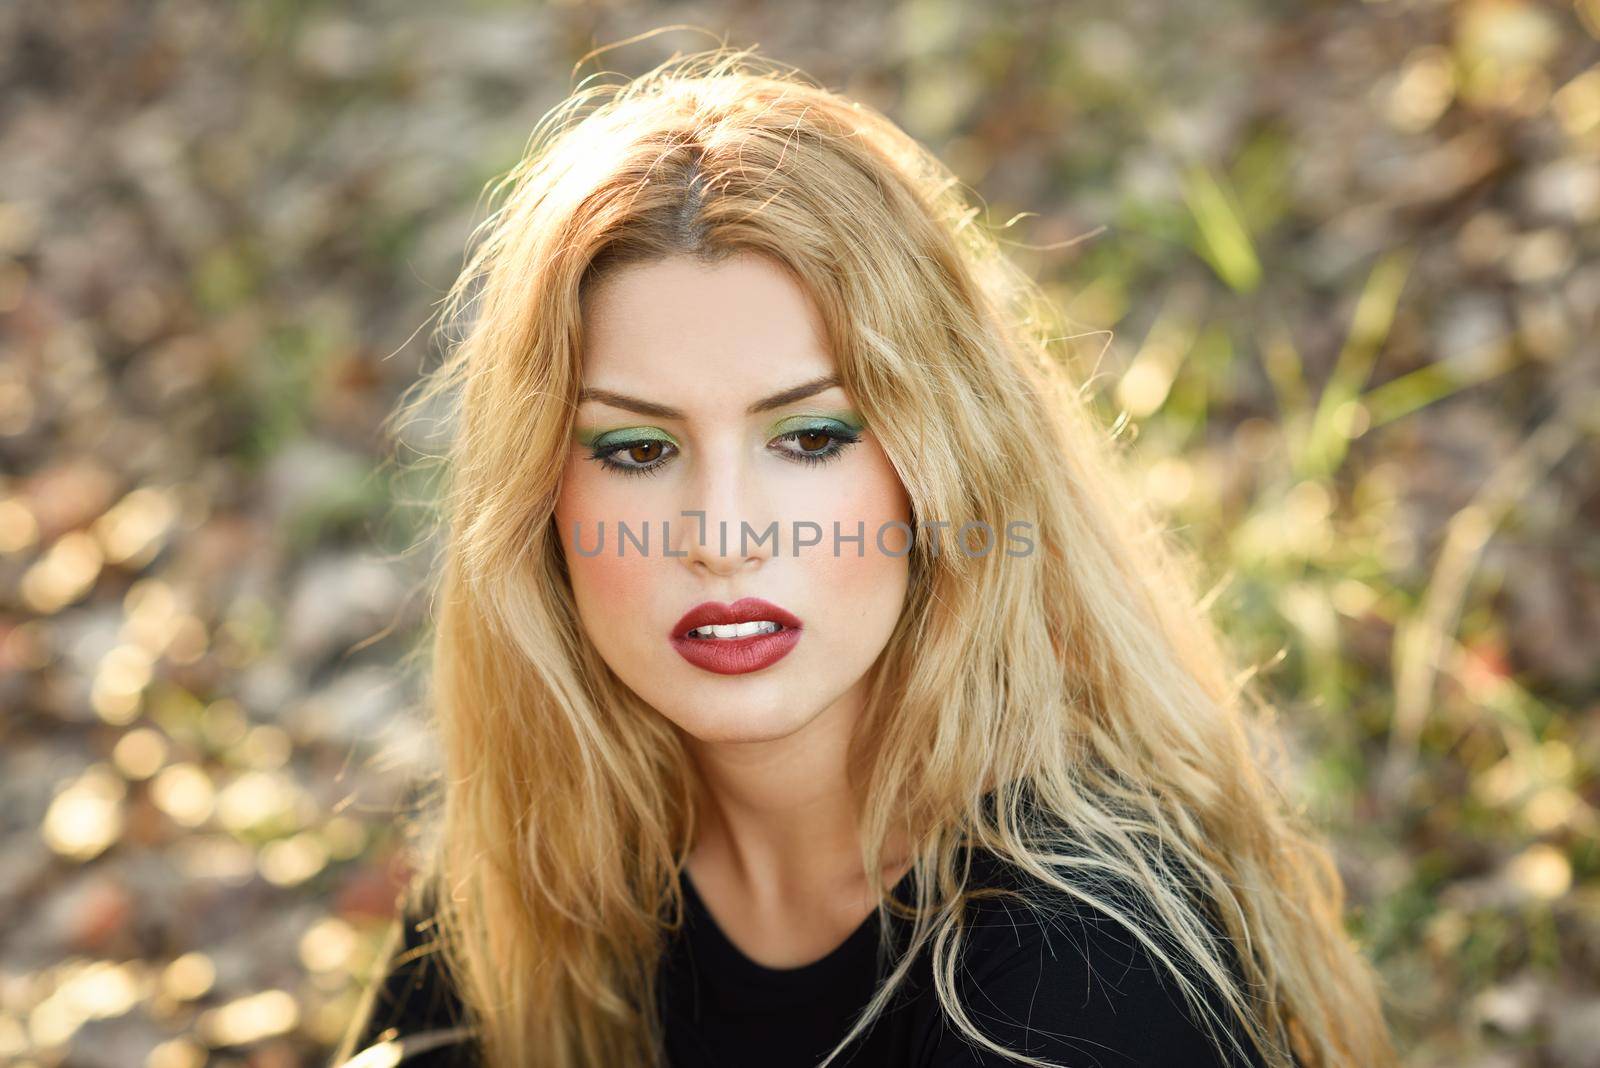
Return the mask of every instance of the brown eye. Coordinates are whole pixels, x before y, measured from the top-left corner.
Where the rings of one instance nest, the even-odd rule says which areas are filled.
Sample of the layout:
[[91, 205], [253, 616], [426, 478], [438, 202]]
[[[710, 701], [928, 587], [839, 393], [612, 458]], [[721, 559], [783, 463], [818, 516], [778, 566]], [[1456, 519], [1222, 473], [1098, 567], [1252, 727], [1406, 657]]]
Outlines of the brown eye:
[[788, 459], [805, 464], [818, 464], [837, 459], [859, 439], [855, 433], [841, 424], [836, 428], [832, 426], [818, 426], [802, 427], [780, 434], [771, 447]]
[[816, 452], [826, 448], [833, 439], [831, 435], [824, 431], [806, 431], [796, 435], [795, 440], [801, 444], [803, 452]]
[[668, 463], [669, 458], [677, 452], [677, 445], [668, 439], [647, 439], [619, 442], [613, 445], [600, 445], [593, 450], [588, 458], [598, 463], [603, 469], [625, 475], [648, 475], [662, 470]]

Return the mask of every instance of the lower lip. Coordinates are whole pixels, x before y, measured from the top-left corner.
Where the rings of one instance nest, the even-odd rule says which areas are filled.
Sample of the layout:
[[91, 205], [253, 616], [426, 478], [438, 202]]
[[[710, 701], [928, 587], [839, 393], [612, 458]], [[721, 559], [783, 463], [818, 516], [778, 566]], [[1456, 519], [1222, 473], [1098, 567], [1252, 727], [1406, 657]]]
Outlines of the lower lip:
[[672, 645], [685, 660], [705, 670], [724, 675], [742, 674], [761, 670], [779, 661], [791, 651], [800, 639], [800, 628], [784, 628], [776, 632], [733, 639], [700, 639], [687, 636], [670, 638]]

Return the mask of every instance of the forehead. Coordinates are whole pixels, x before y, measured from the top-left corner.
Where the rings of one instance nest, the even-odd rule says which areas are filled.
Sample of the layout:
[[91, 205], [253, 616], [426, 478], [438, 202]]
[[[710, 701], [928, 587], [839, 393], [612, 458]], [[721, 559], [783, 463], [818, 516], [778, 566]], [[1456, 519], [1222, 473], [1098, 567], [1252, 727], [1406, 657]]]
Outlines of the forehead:
[[817, 310], [805, 290], [785, 268], [764, 256], [745, 253], [709, 265], [683, 256], [625, 266], [604, 277], [584, 302], [583, 385], [614, 389], [686, 405], [698, 398], [744, 398], [837, 370]]

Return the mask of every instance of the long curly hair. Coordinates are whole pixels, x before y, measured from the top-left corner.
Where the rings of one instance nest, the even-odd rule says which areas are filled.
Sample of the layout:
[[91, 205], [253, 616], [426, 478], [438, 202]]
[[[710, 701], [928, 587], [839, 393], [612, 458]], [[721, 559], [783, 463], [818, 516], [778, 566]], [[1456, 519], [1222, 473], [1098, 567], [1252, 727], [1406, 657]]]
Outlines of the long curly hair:
[[[539, 122], [522, 160], [492, 188], [499, 203], [473, 235], [465, 268], [442, 303], [446, 357], [410, 394], [399, 415], [449, 415], [426, 696], [443, 749], [435, 832], [416, 881], [435, 903], [438, 945], [490, 1066], [660, 1065], [656, 975], [665, 936], [683, 922], [679, 876], [697, 828], [691, 765], [674, 730], [609, 671], [580, 627], [553, 513], [581, 381], [582, 295], [610, 270], [645, 259], [761, 253], [787, 268], [817, 304], [846, 389], [878, 436], [918, 515], [961, 524], [1028, 522], [1035, 548], [1025, 557], [913, 547], [905, 611], [878, 661], [853, 745], [864, 871], [880, 871], [890, 836], [912, 843], [915, 907], [881, 897], [888, 976], [834, 1056], [883, 1010], [920, 952], [930, 953], [937, 998], [972, 1042], [1026, 1064], [1048, 1063], [998, 1046], [980, 1032], [956, 995], [971, 847], [987, 848], [1049, 889], [1114, 918], [1154, 956], [1221, 1044], [1220, 1004], [1273, 1068], [1395, 1064], [1376, 973], [1343, 927], [1344, 889], [1326, 844], [1272, 773], [1281, 752], [1269, 707], [1234, 666], [1200, 605], [1194, 564], [1134, 494], [1114, 437], [1097, 421], [1071, 360], [1052, 344], [1058, 324], [1040, 289], [1006, 257], [949, 170], [886, 117], [752, 51], [721, 48], [672, 59], [635, 80], [582, 86]], [[905, 953], [889, 955], [890, 915], [910, 920]]]

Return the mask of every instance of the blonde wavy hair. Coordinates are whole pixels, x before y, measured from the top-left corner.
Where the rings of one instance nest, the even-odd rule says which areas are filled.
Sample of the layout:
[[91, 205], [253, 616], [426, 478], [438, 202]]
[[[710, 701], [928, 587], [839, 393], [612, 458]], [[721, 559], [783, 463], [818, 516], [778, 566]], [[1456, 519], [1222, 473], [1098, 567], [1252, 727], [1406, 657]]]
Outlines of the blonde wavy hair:
[[[664, 936], [682, 924], [681, 872], [698, 819], [691, 765], [674, 730], [609, 671], [581, 629], [552, 516], [581, 380], [582, 296], [602, 273], [645, 259], [757, 252], [785, 265], [818, 305], [843, 382], [899, 474], [917, 515], [950, 523], [1028, 521], [1036, 546], [1027, 558], [913, 548], [908, 602], [873, 674], [852, 754], [865, 872], [882, 870], [887, 841], [911, 842], [916, 906], [880, 899], [889, 975], [834, 1056], [883, 1010], [920, 951], [931, 953], [937, 996], [956, 1026], [978, 1045], [1034, 1066], [1048, 1063], [998, 1046], [980, 1033], [955, 994], [972, 847], [988, 848], [1051, 890], [1118, 920], [1170, 974], [1220, 1044], [1222, 1022], [1201, 992], [1208, 984], [1272, 1068], [1396, 1064], [1376, 974], [1343, 928], [1344, 886], [1319, 835], [1268, 772], [1280, 753], [1268, 708], [1231, 664], [1199, 605], [1194, 565], [1129, 491], [1133, 480], [1054, 343], [1052, 312], [1035, 284], [1007, 259], [948, 169], [879, 112], [823, 89], [792, 68], [727, 47], [676, 58], [631, 81], [582, 86], [540, 122], [521, 162], [492, 188], [505, 197], [474, 234], [465, 268], [443, 302], [447, 356], [399, 412], [423, 414], [451, 393], [427, 696], [444, 750], [436, 828], [411, 892], [431, 897], [440, 952], [490, 1066], [660, 1065], [656, 973]], [[888, 940], [891, 913], [911, 920], [909, 948], [896, 959]]]

